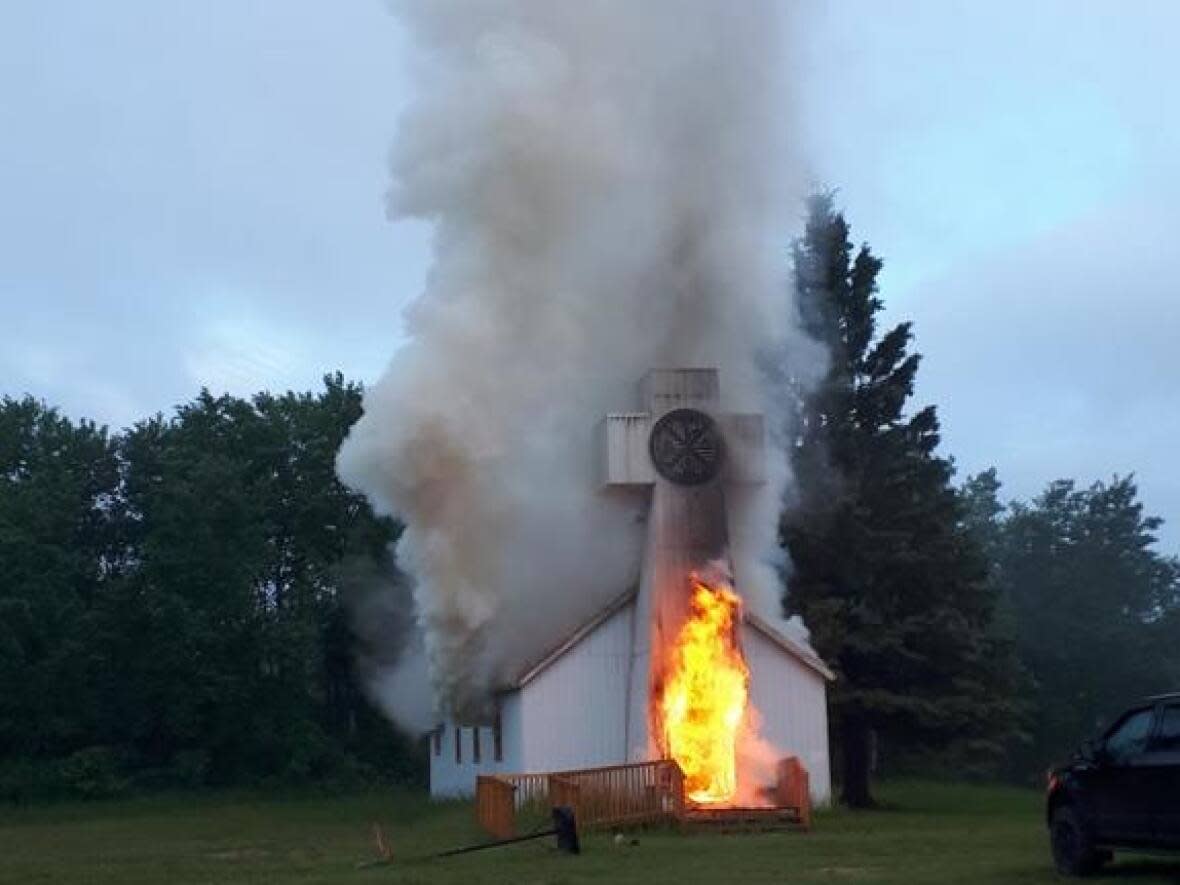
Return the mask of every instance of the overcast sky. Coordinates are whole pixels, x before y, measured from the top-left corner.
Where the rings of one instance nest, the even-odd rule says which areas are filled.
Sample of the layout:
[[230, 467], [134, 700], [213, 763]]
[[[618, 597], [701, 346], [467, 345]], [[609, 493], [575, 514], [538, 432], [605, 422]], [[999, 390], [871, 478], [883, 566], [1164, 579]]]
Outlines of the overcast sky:
[[[0, 394], [32, 393], [69, 412], [119, 426], [188, 399], [202, 386], [235, 392], [313, 387], [325, 370], [372, 382], [397, 346], [400, 308], [420, 290], [428, 256], [428, 230], [384, 219], [385, 159], [406, 95], [404, 37], [380, 0], [104, 0], [15, 0], [0, 5]], [[995, 464], [1008, 494], [1028, 498], [1056, 477], [1086, 482], [1135, 471], [1148, 509], [1166, 518], [1164, 549], [1180, 553], [1180, 475], [1171, 456], [1180, 435], [1180, 377], [1172, 357], [1180, 348], [1180, 117], [1179, 2], [924, 1], [802, 3], [808, 26], [792, 58], [809, 179], [838, 188], [857, 240], [867, 239], [887, 263], [881, 281], [890, 320], [912, 319], [924, 362], [917, 396], [941, 408], [945, 445], [965, 474]]]

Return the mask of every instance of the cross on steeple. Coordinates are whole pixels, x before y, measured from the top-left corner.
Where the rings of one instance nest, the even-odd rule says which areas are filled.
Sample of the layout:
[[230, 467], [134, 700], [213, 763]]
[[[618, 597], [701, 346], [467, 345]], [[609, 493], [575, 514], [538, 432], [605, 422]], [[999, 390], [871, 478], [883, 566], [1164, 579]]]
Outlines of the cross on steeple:
[[652, 369], [639, 384], [643, 412], [609, 414], [603, 421], [603, 483], [609, 489], [652, 494], [630, 664], [627, 734], [628, 751], [632, 758], [648, 758], [654, 751], [649, 719], [649, 701], [657, 675], [665, 671], [658, 656], [677, 632], [688, 610], [688, 574], [719, 560], [732, 573], [728, 557], [729, 535], [726, 489], [763, 483], [765, 476], [764, 422], [761, 415], [721, 412], [718, 371], [709, 369]]

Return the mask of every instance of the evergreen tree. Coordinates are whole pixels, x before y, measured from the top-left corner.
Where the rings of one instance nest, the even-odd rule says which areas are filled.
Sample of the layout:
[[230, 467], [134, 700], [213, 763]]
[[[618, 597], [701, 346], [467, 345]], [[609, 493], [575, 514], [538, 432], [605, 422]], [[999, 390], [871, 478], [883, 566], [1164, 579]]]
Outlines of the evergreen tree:
[[994, 467], [967, 478], [960, 493], [963, 504], [965, 524], [979, 545], [987, 561], [990, 573], [995, 575], [999, 565], [998, 561], [1003, 543], [1005, 507], [999, 496], [1001, 485]]
[[951, 484], [952, 464], [936, 454], [940, 430], [933, 406], [906, 415], [920, 358], [909, 352], [911, 325], [903, 322], [878, 337], [876, 323], [883, 302], [877, 297], [877, 276], [883, 263], [866, 246], [853, 250], [847, 224], [826, 194], [812, 198], [805, 232], [793, 252], [801, 317], [808, 332], [828, 348], [831, 365], [818, 387], [799, 393], [797, 435], [792, 455], [799, 500], [784, 516], [780, 533], [792, 561], [785, 607], [804, 616], [819, 652], [835, 667], [839, 678], [832, 690], [832, 710], [841, 763], [843, 802], [856, 807], [871, 806], [870, 776], [875, 736], [937, 744], [954, 740], [982, 742], [1011, 719], [1009, 652], [992, 632], [995, 595], [988, 582], [985, 557], [966, 527], [964, 505]]

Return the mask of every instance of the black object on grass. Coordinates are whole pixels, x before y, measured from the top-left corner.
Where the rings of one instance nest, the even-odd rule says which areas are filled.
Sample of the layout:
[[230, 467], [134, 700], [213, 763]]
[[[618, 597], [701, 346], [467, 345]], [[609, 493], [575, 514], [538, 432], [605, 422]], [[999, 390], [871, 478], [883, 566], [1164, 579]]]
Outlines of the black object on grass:
[[556, 836], [558, 850], [570, 854], [580, 854], [580, 842], [578, 837], [575, 814], [572, 808], [565, 806], [552, 807], [552, 816], [553, 826], [545, 830], [521, 836], [453, 849], [433, 855], [437, 858], [459, 855], [533, 840], [552, 835]]
[[552, 809], [553, 829], [556, 836], [557, 846], [560, 851], [571, 854], [580, 854], [580, 844], [576, 825], [576, 821], [573, 809], [567, 806], [557, 806]]

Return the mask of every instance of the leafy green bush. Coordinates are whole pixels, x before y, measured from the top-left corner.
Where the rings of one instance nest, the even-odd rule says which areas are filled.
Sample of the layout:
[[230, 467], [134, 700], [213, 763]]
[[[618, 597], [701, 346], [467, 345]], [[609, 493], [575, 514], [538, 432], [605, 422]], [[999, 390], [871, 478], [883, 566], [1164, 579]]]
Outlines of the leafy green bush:
[[122, 767], [115, 752], [105, 747], [92, 747], [77, 752], [63, 759], [58, 766], [60, 782], [66, 794], [76, 798], [91, 799], [108, 798], [126, 794], [130, 782], [122, 776]]

